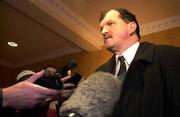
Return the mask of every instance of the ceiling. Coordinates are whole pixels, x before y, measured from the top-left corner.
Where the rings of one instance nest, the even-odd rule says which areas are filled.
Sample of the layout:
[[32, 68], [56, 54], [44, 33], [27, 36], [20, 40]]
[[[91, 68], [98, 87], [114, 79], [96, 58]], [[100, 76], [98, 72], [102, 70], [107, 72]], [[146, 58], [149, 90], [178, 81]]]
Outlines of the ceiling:
[[[1, 19], [0, 26], [0, 64], [7, 67], [14, 68], [23, 66], [62, 56], [73, 53], [77, 52], [86, 51], [88, 52], [100, 50], [103, 43], [102, 37], [99, 32], [98, 18], [101, 11], [108, 10], [112, 8], [121, 7], [127, 8], [131, 11], [136, 15], [142, 29], [141, 35], [144, 35], [163, 30], [175, 27], [180, 26], [180, 0], [135, 0], [70, 0], [0, 0], [0, 15]], [[15, 48], [8, 46], [6, 42], [11, 41], [17, 42], [19, 46]]]

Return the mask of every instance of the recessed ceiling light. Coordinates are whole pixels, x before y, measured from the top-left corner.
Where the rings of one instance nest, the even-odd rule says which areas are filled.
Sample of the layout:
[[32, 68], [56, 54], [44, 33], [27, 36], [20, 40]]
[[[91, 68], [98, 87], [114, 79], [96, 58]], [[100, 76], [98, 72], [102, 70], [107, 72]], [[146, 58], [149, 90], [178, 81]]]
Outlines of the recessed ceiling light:
[[17, 47], [19, 45], [17, 43], [13, 42], [8, 42], [8, 45], [12, 47]]

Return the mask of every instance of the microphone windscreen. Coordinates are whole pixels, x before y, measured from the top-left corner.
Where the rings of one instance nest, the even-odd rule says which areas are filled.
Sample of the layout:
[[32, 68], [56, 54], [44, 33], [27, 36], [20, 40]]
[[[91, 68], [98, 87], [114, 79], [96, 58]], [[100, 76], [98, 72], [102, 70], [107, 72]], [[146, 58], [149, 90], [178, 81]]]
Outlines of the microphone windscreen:
[[74, 113], [75, 113], [83, 117], [105, 117], [109, 116], [112, 112], [114, 108], [116, 103], [118, 100], [120, 96], [121, 88], [121, 82], [111, 74], [99, 71], [92, 74], [85, 80], [81, 82], [78, 86], [75, 91], [68, 100], [63, 103], [58, 114], [63, 117], [68, 117], [69, 114]]

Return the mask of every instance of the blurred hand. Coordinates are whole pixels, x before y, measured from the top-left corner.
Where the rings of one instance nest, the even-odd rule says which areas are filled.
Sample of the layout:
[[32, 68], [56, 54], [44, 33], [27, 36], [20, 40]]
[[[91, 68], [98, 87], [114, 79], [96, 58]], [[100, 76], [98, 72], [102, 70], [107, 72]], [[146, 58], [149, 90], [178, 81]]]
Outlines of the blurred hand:
[[64, 83], [66, 81], [69, 79], [70, 79], [71, 76], [67, 76], [63, 78], [61, 78], [62, 83], [63, 81], [63, 89], [59, 90], [59, 94], [58, 97], [55, 98], [59, 98], [62, 102], [63, 101], [69, 98], [74, 91], [75, 89], [75, 84], [71, 83]]
[[65, 95], [69, 92], [61, 90], [60, 91], [46, 88], [33, 83], [35, 81], [39, 78], [43, 76], [44, 72], [44, 70], [41, 71], [33, 75], [28, 79], [19, 83], [16, 84], [9, 87], [5, 88], [2, 89], [3, 97], [3, 107], [10, 107], [14, 108], [21, 109], [31, 108], [42, 102], [44, 100], [48, 98], [50, 98], [56, 96], [67, 96]]

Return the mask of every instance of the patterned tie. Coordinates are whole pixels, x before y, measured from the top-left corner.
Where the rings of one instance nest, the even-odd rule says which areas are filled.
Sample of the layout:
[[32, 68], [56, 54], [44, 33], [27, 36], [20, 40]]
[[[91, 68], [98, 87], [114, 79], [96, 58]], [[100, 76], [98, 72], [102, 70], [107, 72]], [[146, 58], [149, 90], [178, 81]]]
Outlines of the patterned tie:
[[124, 80], [127, 72], [126, 73], [126, 69], [125, 60], [124, 62], [125, 58], [122, 56], [121, 55], [118, 59], [120, 62], [120, 67], [119, 71], [118, 76], [120, 80]]

